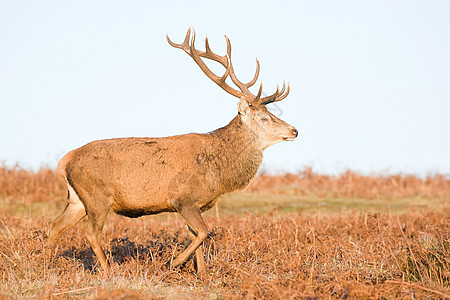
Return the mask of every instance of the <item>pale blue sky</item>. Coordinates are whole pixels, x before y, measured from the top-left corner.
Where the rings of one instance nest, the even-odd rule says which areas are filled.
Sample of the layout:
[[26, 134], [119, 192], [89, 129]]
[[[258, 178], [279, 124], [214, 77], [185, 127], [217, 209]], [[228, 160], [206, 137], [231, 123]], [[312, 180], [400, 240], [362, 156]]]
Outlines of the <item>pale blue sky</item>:
[[227, 124], [236, 114], [236, 98], [227, 94], [207, 78], [185, 53], [168, 45], [165, 38], [167, 32], [175, 42], [181, 42], [188, 27], [193, 25], [198, 35], [197, 46], [202, 49], [204, 35], [208, 35], [213, 50], [222, 54], [225, 49], [224, 33], [230, 38], [233, 49], [232, 59], [239, 78], [246, 82], [253, 75], [256, 56], [261, 62], [261, 77], [267, 95], [286, 78], [291, 84], [291, 94], [274, 109], [287, 122], [297, 127], [300, 133], [297, 141], [280, 143], [266, 150], [264, 164], [265, 169], [294, 171], [310, 165], [318, 172], [335, 173], [349, 168], [366, 173], [415, 173], [425, 175], [432, 171], [450, 174], [450, 1], [143, 1], [2, 1], [0, 5], [0, 160], [9, 165], [19, 162], [22, 166], [36, 168], [44, 164], [55, 166], [59, 158], [67, 152], [92, 140], [116, 137], [141, 136], [165, 136], [193, 132], [207, 132]]

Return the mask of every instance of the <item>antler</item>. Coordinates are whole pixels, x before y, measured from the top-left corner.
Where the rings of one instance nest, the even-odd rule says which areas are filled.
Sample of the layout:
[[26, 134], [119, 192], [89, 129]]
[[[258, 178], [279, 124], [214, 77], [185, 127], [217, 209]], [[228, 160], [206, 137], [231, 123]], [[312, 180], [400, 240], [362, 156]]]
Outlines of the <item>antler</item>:
[[285, 91], [286, 86], [285, 85], [285, 81], [283, 81], [283, 87], [281, 91], [280, 92], [278, 87], [277, 85], [277, 90], [273, 95], [265, 97], [261, 99], [261, 105], [267, 105], [267, 104], [280, 101], [286, 98], [290, 91], [290, 85], [288, 81], [288, 84], [286, 92]]
[[[282, 100], [288, 95], [290, 89], [289, 84], [285, 94], [285, 84], [283, 81], [283, 87], [280, 92], [278, 86], [276, 91], [273, 95], [261, 98], [262, 90], [262, 82], [256, 96], [250, 92], [249, 88], [254, 85], [258, 78], [260, 67], [259, 61], [256, 59], [257, 66], [255, 74], [252, 80], [247, 83], [243, 83], [237, 79], [231, 61], [231, 44], [227, 36], [225, 36], [227, 44], [227, 53], [223, 57], [212, 52], [209, 45], [208, 38], [205, 39], [205, 52], [195, 49], [195, 31], [190, 27], [182, 44], [177, 44], [172, 42], [167, 35], [167, 40], [171, 46], [184, 50], [188, 55], [192, 57], [206, 75], [214, 82], [227, 92], [232, 95], [239, 98], [244, 98], [249, 103], [253, 105], [264, 105]], [[219, 77], [210, 70], [203, 61], [201, 57], [213, 60], [223, 65], [226, 69], [224, 75]], [[239, 91], [228, 85], [225, 81], [229, 75], [232, 81], [240, 90]], [[192, 29], [192, 41], [190, 36], [191, 30]]]

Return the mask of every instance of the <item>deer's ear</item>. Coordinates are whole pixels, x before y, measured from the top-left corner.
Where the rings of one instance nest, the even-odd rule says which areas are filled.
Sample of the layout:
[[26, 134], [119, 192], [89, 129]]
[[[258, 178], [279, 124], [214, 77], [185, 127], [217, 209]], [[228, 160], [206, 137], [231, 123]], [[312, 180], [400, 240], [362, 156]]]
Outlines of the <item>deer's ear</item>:
[[251, 109], [251, 104], [248, 103], [245, 99], [241, 98], [238, 104], [238, 112], [243, 116], [247, 116]]

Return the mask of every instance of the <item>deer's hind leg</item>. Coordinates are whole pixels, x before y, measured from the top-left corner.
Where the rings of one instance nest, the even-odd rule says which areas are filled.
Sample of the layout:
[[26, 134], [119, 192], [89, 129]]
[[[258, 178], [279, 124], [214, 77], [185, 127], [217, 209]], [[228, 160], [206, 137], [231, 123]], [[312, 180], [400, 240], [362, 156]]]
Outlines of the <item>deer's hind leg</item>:
[[86, 237], [90, 245], [101, 265], [104, 271], [108, 274], [110, 270], [110, 265], [103, 250], [101, 243], [101, 237], [100, 235], [104, 226], [106, 218], [111, 206], [111, 202], [109, 200], [107, 196], [100, 192], [93, 194], [88, 194], [83, 192], [82, 198], [84, 197], [86, 205], [87, 212]]
[[85, 207], [81, 201], [77, 194], [70, 184], [67, 184], [69, 193], [68, 199], [68, 203], [65, 208], [61, 215], [58, 217], [51, 223], [48, 244], [50, 248], [62, 235], [62, 234], [72, 227], [82, 219], [86, 216], [86, 211]]

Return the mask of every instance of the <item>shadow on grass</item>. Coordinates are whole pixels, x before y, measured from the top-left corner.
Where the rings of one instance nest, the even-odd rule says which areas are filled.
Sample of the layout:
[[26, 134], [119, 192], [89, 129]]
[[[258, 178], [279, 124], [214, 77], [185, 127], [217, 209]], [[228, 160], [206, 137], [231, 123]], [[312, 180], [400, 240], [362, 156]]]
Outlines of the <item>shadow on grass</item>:
[[[174, 234], [167, 234], [161, 230], [152, 240], [142, 243], [131, 240], [129, 236], [119, 237], [113, 238], [109, 244], [109, 251], [105, 251], [111, 263], [120, 265], [125, 264], [132, 260], [135, 260], [140, 263], [146, 263], [149, 261], [155, 261], [167, 267], [167, 263], [174, 257], [180, 254], [183, 250], [187, 248], [191, 241], [188, 237], [178, 231]], [[62, 251], [57, 257], [75, 260], [81, 262], [85, 270], [95, 272], [99, 270], [96, 256], [91, 247], [87, 246], [86, 248], [81, 249], [74, 247]], [[217, 227], [208, 234], [205, 243], [211, 248], [211, 243], [214, 244], [214, 238], [218, 236], [221, 237], [223, 233], [218, 233]], [[179, 268], [183, 269], [192, 259], [196, 260], [193, 253], [188, 260]]]

